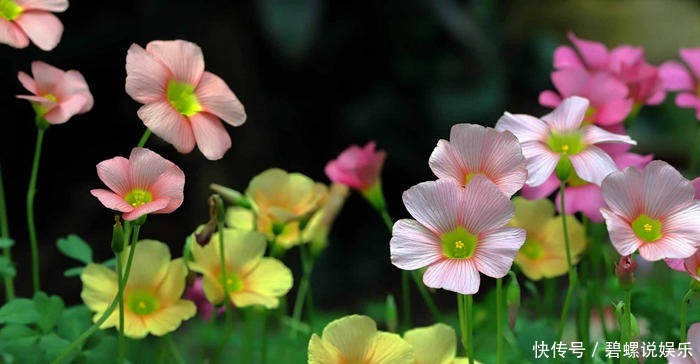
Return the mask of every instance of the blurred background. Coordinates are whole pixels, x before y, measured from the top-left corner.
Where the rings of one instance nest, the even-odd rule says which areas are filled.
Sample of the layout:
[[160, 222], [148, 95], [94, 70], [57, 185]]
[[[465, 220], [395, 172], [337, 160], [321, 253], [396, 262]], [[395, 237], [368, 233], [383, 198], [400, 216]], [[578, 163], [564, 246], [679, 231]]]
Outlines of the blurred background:
[[[322, 168], [348, 146], [376, 140], [378, 148], [389, 152], [382, 177], [389, 210], [395, 219], [409, 216], [401, 201], [401, 193], [414, 184], [434, 178], [426, 161], [440, 138], [449, 138], [449, 129], [454, 123], [467, 122], [492, 126], [504, 111], [542, 115], [548, 111], [536, 103], [539, 92], [551, 88], [552, 52], [557, 45], [568, 44], [566, 33], [573, 30], [580, 38], [600, 41], [611, 47], [623, 44], [643, 46], [650, 64], [678, 58], [678, 47], [700, 46], [700, 3], [686, 0], [488, 1], [422, 0], [394, 1], [263, 0], [242, 2], [225, 0], [129, 0], [121, 1], [72, 1], [68, 11], [59, 15], [65, 26], [63, 41], [49, 54], [31, 46], [23, 51], [0, 45], [0, 102], [3, 111], [0, 135], [0, 159], [7, 192], [11, 235], [17, 241], [13, 253], [18, 266], [17, 289], [20, 295], [31, 295], [27, 233], [24, 204], [36, 133], [32, 108], [14, 95], [25, 93], [16, 78], [17, 70], [29, 72], [31, 61], [42, 60], [63, 69], [76, 69], [83, 73], [95, 98], [94, 110], [48, 130], [40, 167], [36, 205], [44, 291], [61, 294], [68, 303], [78, 303], [81, 286], [78, 278], [64, 278], [60, 272], [77, 264], [57, 252], [55, 240], [74, 232], [91, 244], [99, 261], [111, 258], [109, 247], [113, 217], [88, 191], [102, 186], [94, 165], [112, 156], [127, 156], [146, 128], [135, 114], [140, 105], [124, 92], [126, 51], [132, 42], [144, 46], [151, 40], [186, 39], [202, 47], [207, 69], [223, 78], [244, 104], [249, 118], [241, 128], [227, 126], [234, 147], [218, 162], [207, 161], [198, 150], [183, 156], [154, 135], [146, 145], [182, 167], [187, 177], [184, 205], [172, 215], [151, 215], [140, 236], [168, 242], [175, 256], [180, 256], [185, 237], [208, 218], [208, 185], [213, 182], [244, 191], [250, 178], [272, 166], [301, 173], [328, 184]], [[389, 263], [389, 234], [378, 215], [355, 193], [348, 200], [331, 233], [330, 246], [318, 262], [312, 278], [316, 303], [321, 309], [358, 310], [368, 300], [384, 301], [388, 291], [398, 294], [399, 271]], [[651, 153], [680, 167], [686, 166], [696, 121], [691, 110], [677, 110], [670, 96], [662, 106], [643, 109], [631, 133], [639, 142], [636, 152]], [[453, 295], [439, 294], [438, 303], [453, 309]], [[288, 255], [287, 263], [298, 271], [296, 250]]]

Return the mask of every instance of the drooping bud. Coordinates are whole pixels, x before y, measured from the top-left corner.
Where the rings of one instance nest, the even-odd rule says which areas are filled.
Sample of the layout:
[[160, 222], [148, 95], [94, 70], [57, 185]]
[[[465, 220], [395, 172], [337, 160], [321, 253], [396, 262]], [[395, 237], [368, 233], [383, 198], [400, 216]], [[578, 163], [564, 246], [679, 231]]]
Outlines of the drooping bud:
[[124, 248], [124, 230], [122, 225], [120, 219], [119, 215], [115, 215], [115, 223], [113, 227], [113, 232], [111, 246], [113, 252], [118, 254], [122, 252]]
[[627, 291], [631, 290], [634, 284], [634, 272], [637, 268], [637, 264], [634, 260], [632, 256], [622, 256], [619, 261], [615, 266], [615, 270], [618, 280], [620, 286], [623, 290]]
[[216, 230], [218, 225], [218, 209], [217, 202], [214, 198], [214, 194], [208, 199], [209, 207], [209, 220], [199, 232], [195, 233], [195, 237], [198, 244], [204, 246], [209, 243], [212, 236]]
[[389, 294], [386, 301], [385, 318], [388, 332], [396, 332], [398, 324], [398, 318], [397, 309], [393, 295]]
[[520, 307], [521, 301], [521, 290], [515, 274], [511, 271], [509, 272], [510, 278], [508, 285], [506, 289], [506, 301], [508, 309], [508, 323], [511, 330], [513, 330], [516, 323], [517, 315]]
[[235, 205], [244, 207], [249, 208], [251, 207], [250, 201], [242, 194], [236, 190], [223, 186], [216, 184], [210, 184], [210, 188], [219, 195], [226, 201], [230, 203]]

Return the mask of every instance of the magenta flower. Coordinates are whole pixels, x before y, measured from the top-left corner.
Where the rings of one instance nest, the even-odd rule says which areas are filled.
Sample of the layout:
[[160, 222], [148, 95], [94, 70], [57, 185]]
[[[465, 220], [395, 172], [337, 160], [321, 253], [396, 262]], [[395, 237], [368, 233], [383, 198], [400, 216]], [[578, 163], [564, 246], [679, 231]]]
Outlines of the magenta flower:
[[700, 202], [694, 200], [695, 191], [691, 182], [681, 176], [679, 172], [664, 161], [651, 161], [642, 172], [630, 167], [613, 173], [606, 177], [601, 186], [606, 207], [600, 209], [605, 220], [611, 241], [619, 253], [624, 256], [629, 255], [638, 250], [643, 259], [654, 261], [666, 258], [687, 258], [695, 252], [700, 242], [697, 238], [700, 234]]
[[68, 0], [0, 0], [0, 43], [7, 44], [15, 48], [24, 48], [28, 46], [30, 40], [39, 48], [45, 51], [49, 51], [56, 47], [60, 41], [63, 31], [63, 26], [60, 20], [51, 12], [64, 12], [68, 7]]
[[497, 121], [496, 130], [512, 132], [520, 141], [527, 165], [528, 172], [527, 185], [532, 186], [538, 186], [546, 182], [564, 155], [569, 160], [574, 171], [582, 180], [599, 185], [605, 176], [617, 169], [610, 155], [595, 145], [601, 143], [618, 143], [637, 144], [629, 136], [611, 133], [593, 125], [581, 126], [590, 102], [583, 98], [574, 96], [566, 99], [554, 110], [540, 119], [529, 115], [520, 114], [514, 115], [507, 112]]
[[662, 64], [660, 68], [660, 73], [665, 89], [669, 91], [678, 91], [675, 101], [677, 106], [683, 108], [692, 108], [696, 110], [696, 118], [700, 121], [700, 98], [697, 91], [700, 90], [700, 48], [693, 48], [691, 49], [681, 48], [679, 53], [684, 62], [686, 63], [687, 67], [680, 63], [675, 61], [668, 61]]
[[128, 51], [126, 61], [126, 92], [133, 98], [144, 105], [138, 111], [138, 115], [144, 123], [152, 132], [171, 144], [181, 153], [190, 153], [196, 144], [207, 159], [214, 160], [220, 159], [231, 146], [231, 140], [219, 118], [234, 126], [239, 126], [245, 122], [246, 116], [243, 105], [221, 78], [204, 70], [204, 61], [201, 49], [196, 44], [180, 40], [172, 41], [151, 41], [144, 49], [133, 43]]
[[513, 204], [492, 182], [482, 175], [476, 175], [464, 188], [450, 179], [424, 182], [412, 187], [403, 194], [403, 201], [408, 211], [415, 219], [401, 219], [394, 224], [390, 247], [392, 263], [400, 269], [413, 270], [428, 266], [422, 279], [428, 287], [445, 289], [463, 294], [475, 294], [480, 286], [480, 272], [490, 277], [499, 278], [507, 274], [517, 253], [525, 240], [525, 230], [505, 226], [514, 214]]
[[659, 105], [665, 98], [665, 90], [663, 86], [664, 83], [661, 77], [659, 68], [651, 65], [642, 60], [631, 63], [622, 63], [619, 70], [616, 75], [619, 79], [627, 85], [629, 92], [629, 97], [638, 105], [644, 104], [649, 105]]
[[197, 308], [197, 312], [202, 319], [207, 320], [211, 320], [215, 310], [217, 316], [223, 313], [226, 309], [225, 305], [220, 307], [218, 309], [207, 299], [203, 289], [203, 277], [196, 277], [191, 286], [185, 291], [184, 298], [193, 301]]
[[378, 183], [383, 165], [386, 158], [386, 151], [375, 151], [375, 141], [370, 141], [362, 148], [356, 145], [352, 145], [341, 153], [338, 158], [327, 163], [325, 168], [325, 172], [329, 179], [334, 182], [343, 184], [363, 192]]
[[430, 168], [439, 179], [451, 179], [461, 185], [466, 185], [476, 174], [481, 174], [491, 180], [508, 198], [521, 189], [527, 178], [527, 171], [524, 158], [517, 138], [509, 132], [499, 132], [494, 129], [472, 124], [456, 124], [451, 128], [450, 140], [440, 140], [431, 155], [429, 161]]
[[183, 203], [184, 174], [180, 168], [151, 150], [144, 148], [133, 148], [129, 158], [117, 157], [100, 162], [97, 166], [97, 172], [99, 177], [111, 191], [103, 189], [91, 189], [91, 194], [99, 199], [104, 206], [110, 209], [122, 212], [125, 220], [135, 220], [144, 215], [154, 213], [161, 214], [173, 212]]
[[94, 102], [93, 97], [85, 80], [81, 73], [74, 70], [64, 71], [40, 61], [36, 61], [31, 64], [33, 78], [20, 70], [18, 74], [18, 79], [25, 89], [33, 95], [17, 95], [18, 98], [31, 101], [36, 112], [51, 124], [59, 124], [67, 122], [74, 115], [88, 112], [92, 107]]
[[554, 65], [555, 69], [577, 68], [592, 71], [610, 71], [614, 73], [619, 72], [623, 64], [631, 64], [644, 59], [643, 49], [636, 47], [624, 45], [617, 47], [609, 51], [605, 45], [599, 42], [591, 41], [577, 38], [573, 32], [568, 32], [568, 39], [574, 44], [576, 50], [568, 46], [561, 46], [556, 49], [554, 55]]

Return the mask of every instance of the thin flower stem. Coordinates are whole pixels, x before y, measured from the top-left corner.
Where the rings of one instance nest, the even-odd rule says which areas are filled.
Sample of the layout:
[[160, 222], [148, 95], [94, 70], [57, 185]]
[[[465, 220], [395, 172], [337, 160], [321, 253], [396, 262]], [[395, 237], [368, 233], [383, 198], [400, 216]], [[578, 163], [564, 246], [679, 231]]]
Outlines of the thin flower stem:
[[[299, 246], [302, 271], [302, 275], [299, 288], [297, 294], [294, 305], [292, 319], [298, 324], [301, 320], [301, 316], [303, 311], [304, 303], [308, 303], [307, 309], [309, 309], [311, 304], [312, 304], [310, 294], [311, 290], [310, 283], [310, 278], [314, 263], [313, 259], [309, 253], [307, 244], [303, 244]], [[297, 331], [293, 326], [290, 330], [290, 336], [296, 336]], [[311, 311], [307, 311], [309, 314], [309, 324], [312, 325], [313, 319]]]
[[562, 339], [563, 333], [566, 322], [566, 318], [571, 299], [575, 288], [577, 279], [572, 262], [568, 232], [568, 229], [566, 221], [565, 196], [565, 189], [566, 185], [565, 181], [561, 181], [560, 186], [560, 193], [561, 213], [565, 247], [568, 270], [568, 287], [560, 319], [557, 338], [560, 342]]
[[[631, 294], [632, 290], [630, 289], [625, 291], [625, 301], [624, 306], [622, 327], [621, 334], [621, 346], [630, 345], [627, 343], [631, 342]], [[624, 362], [629, 362], [629, 358], [625, 355]]]
[[384, 209], [379, 210], [381, 216], [384, 222], [390, 233], [393, 231], [393, 225], [394, 223], [385, 207]]
[[680, 323], [680, 332], [681, 338], [680, 342], [687, 342], [687, 307], [691, 297], [693, 293], [693, 289], [688, 289], [682, 300], [681, 305], [681, 309], [680, 314], [681, 318]]
[[139, 141], [139, 142], [137, 145], [138, 148], [144, 147], [146, 143], [151, 135], [151, 131], [150, 129], [146, 129], [146, 130]]
[[497, 278], [496, 294], [497, 306], [496, 334], [497, 338], [497, 363], [499, 364], [503, 363], [503, 324], [502, 320], [503, 312], [503, 295], [502, 278]]
[[474, 356], [473, 333], [472, 311], [473, 301], [473, 295], [464, 295], [462, 300], [465, 300], [465, 307], [466, 311], [465, 313], [466, 335], [466, 339], [467, 343], [466, 345], [467, 355], [469, 360], [469, 364], [474, 364]]
[[[0, 167], [0, 237], [7, 239], [10, 238], [5, 196], [2, 172]], [[4, 279], [5, 293], [5, 297], [7, 301], [14, 299], [15, 295], [13, 277], [5, 276]], [[11, 248], [6, 246], [3, 250], [3, 254], [8, 262], [12, 262], [11, 257]]]
[[467, 332], [466, 323], [465, 310], [463, 296], [462, 294], [457, 293], [458, 313], [459, 322], [460, 326], [461, 340], [460, 340], [465, 351], [466, 354], [467, 349], [466, 330]]
[[118, 340], [118, 363], [122, 364], [125, 363], [126, 353], [125, 347], [126, 347], [125, 339], [124, 334], [124, 302], [123, 298], [124, 286], [125, 283], [122, 278], [122, 273], [123, 269], [122, 262], [121, 253], [116, 253], [115, 256], [118, 275], [118, 303], [119, 317]]
[[[100, 327], [111, 315], [118, 305], [120, 298], [118, 293], [100, 318], [89, 328], [60, 353], [58, 357], [51, 362], [51, 364], [58, 364], [63, 362], [68, 356], [88, 339], [93, 333], [97, 331]], [[129, 277], [134, 255], [136, 243], [137, 242], [140, 229], [140, 225], [135, 225], [133, 229], [132, 242], [127, 259], [126, 266], [123, 277], [123, 282], [128, 282]]]
[[40, 292], [39, 259], [38, 246], [34, 216], [34, 200], [35, 196], [39, 165], [45, 129], [41, 128], [38, 128], [34, 155], [29, 185], [26, 200], [26, 210], [31, 252], [32, 266], [32, 278], [34, 293]]
[[428, 307], [435, 322], [442, 322], [442, 318], [439, 310], [432, 297], [426, 287], [421, 280], [420, 276], [419, 271], [415, 270], [409, 272], [420, 294]]
[[169, 351], [170, 351], [171, 356], [175, 363], [180, 364], [185, 364], [186, 362], [177, 348], [177, 346], [174, 341], [172, 337], [172, 334], [167, 334], [164, 338], [165, 341]]

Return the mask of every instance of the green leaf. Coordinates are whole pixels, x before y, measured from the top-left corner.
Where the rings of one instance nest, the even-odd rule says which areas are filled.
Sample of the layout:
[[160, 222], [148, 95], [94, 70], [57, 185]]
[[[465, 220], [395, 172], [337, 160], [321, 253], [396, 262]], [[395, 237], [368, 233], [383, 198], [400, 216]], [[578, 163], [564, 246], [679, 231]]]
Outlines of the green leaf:
[[114, 353], [118, 350], [116, 337], [110, 336], [106, 336], [100, 339], [95, 346], [89, 349], [83, 351], [83, 356], [85, 359], [87, 364], [99, 364], [106, 363], [110, 362], [114, 360]]
[[4, 256], [0, 256], [0, 277], [13, 277], [16, 275], [16, 271], [14, 265], [11, 260]]
[[58, 335], [68, 340], [74, 340], [92, 325], [91, 314], [85, 306], [79, 305], [80, 306], [75, 306], [64, 309], [58, 322], [56, 331]]
[[80, 276], [85, 268], [86, 267], [80, 266], [82, 267], [75, 267], [65, 270], [63, 274], [65, 278], [66, 277], [71, 277]]
[[38, 322], [40, 315], [35, 306], [34, 301], [24, 298], [18, 298], [10, 301], [0, 308], [0, 324], [6, 323], [27, 324]]
[[60, 297], [54, 296], [49, 297], [43, 292], [38, 292], [34, 297], [35, 307], [41, 316], [37, 324], [37, 325], [42, 332], [47, 333], [51, 331], [60, 318], [65, 306]]
[[[70, 345], [70, 342], [60, 337], [52, 332], [40, 338], [39, 342], [39, 346], [48, 362], [56, 358], [65, 349]], [[63, 363], [68, 363], [72, 362], [71, 357], [75, 356], [77, 352], [74, 351]]]
[[88, 264], [92, 262], [92, 251], [90, 247], [86, 242], [76, 235], [72, 234], [67, 237], [59, 239], [57, 242], [57, 247], [64, 255], [82, 262]]
[[16, 339], [29, 337], [38, 336], [37, 331], [25, 325], [15, 324], [8, 324], [3, 327], [0, 331], [0, 342], [4, 342]]
[[9, 248], [14, 245], [14, 240], [10, 238], [0, 238], [0, 248]]
[[37, 337], [23, 337], [4, 343], [3, 351], [12, 355], [13, 359], [12, 363], [33, 364], [39, 364], [45, 362], [44, 358], [37, 352]]

